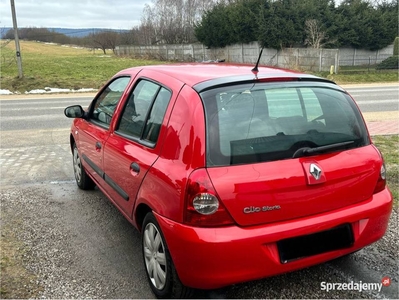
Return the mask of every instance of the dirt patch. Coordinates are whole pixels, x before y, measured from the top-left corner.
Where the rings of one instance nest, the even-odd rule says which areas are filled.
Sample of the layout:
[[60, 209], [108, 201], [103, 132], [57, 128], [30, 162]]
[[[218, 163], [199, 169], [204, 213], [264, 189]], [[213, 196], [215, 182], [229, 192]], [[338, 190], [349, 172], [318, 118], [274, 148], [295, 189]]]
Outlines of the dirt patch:
[[[7, 220], [7, 224], [5, 225], [2, 219], [1, 233], [0, 254], [0, 266], [1, 270], [0, 275], [0, 298], [5, 299], [16, 299], [37, 298], [38, 293], [43, 289], [36, 281], [36, 276], [27, 270], [24, 265], [25, 260], [24, 255], [27, 250], [23, 243], [19, 242], [15, 235], [15, 228], [20, 228], [19, 222], [12, 220]], [[10, 229], [14, 227], [14, 231]], [[3, 220], [4, 215], [3, 213], [2, 217]]]

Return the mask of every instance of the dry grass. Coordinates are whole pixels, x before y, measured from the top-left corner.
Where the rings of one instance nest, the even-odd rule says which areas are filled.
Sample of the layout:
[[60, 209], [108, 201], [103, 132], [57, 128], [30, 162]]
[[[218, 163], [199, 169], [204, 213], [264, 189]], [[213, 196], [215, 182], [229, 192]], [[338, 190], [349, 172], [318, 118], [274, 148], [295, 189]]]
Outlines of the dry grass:
[[[79, 56], [86, 55], [90, 53], [89, 49], [72, 47], [73, 46], [61, 46], [56, 44], [46, 43], [42, 43], [30, 41], [21, 41], [20, 46], [21, 44], [21, 53], [40, 54], [48, 56]], [[7, 45], [8, 49], [14, 50], [15, 46], [14, 42]]]

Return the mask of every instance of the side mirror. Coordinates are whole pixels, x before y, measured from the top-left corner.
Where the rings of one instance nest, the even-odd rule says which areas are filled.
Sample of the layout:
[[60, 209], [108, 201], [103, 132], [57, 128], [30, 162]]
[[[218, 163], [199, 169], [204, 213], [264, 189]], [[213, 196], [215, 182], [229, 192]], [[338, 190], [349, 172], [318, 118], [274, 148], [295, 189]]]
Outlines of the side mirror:
[[83, 118], [85, 114], [85, 112], [81, 106], [79, 105], [72, 105], [74, 106], [70, 106], [66, 108], [65, 107], [64, 113], [66, 117], [71, 118]]

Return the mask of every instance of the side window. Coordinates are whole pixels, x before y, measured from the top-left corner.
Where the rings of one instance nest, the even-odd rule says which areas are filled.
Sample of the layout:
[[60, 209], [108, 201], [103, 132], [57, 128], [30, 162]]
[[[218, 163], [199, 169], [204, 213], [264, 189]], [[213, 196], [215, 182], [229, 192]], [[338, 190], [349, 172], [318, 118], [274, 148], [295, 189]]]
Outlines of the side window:
[[156, 143], [164, 116], [171, 96], [171, 92], [164, 88], [161, 88], [156, 98], [152, 109], [146, 124], [144, 132], [143, 139], [147, 140], [151, 142]]
[[146, 140], [155, 143], [157, 140], [161, 124], [168, 104], [171, 96], [171, 92], [152, 82], [144, 80], [141, 80], [134, 89], [128, 100], [121, 118], [118, 129], [118, 132], [137, 138]]
[[130, 77], [120, 77], [111, 82], [101, 93], [98, 97], [94, 105], [91, 117], [91, 121], [92, 120], [107, 126], [110, 124], [113, 115], [116, 107], [128, 83], [129, 83]]

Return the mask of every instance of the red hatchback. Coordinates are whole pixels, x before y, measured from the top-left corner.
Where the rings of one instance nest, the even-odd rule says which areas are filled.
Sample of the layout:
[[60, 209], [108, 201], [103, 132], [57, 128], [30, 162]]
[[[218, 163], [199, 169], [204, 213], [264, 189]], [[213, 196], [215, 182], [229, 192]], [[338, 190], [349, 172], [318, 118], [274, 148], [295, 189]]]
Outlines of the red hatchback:
[[371, 140], [360, 112], [352, 98], [334, 83], [321, 78], [284, 70], [261, 67], [258, 74], [252, 74], [250, 66], [217, 64], [186, 64], [138, 67], [124, 70], [115, 75], [97, 95], [87, 110], [75, 105], [65, 109], [66, 116], [74, 118], [70, 138], [76, 182], [81, 189], [98, 187], [142, 234], [143, 259], [151, 288], [157, 297], [188, 297], [193, 288], [211, 289], [291, 271], [327, 261], [356, 251], [380, 239], [385, 234], [392, 206], [392, 196], [386, 185], [383, 158]]

